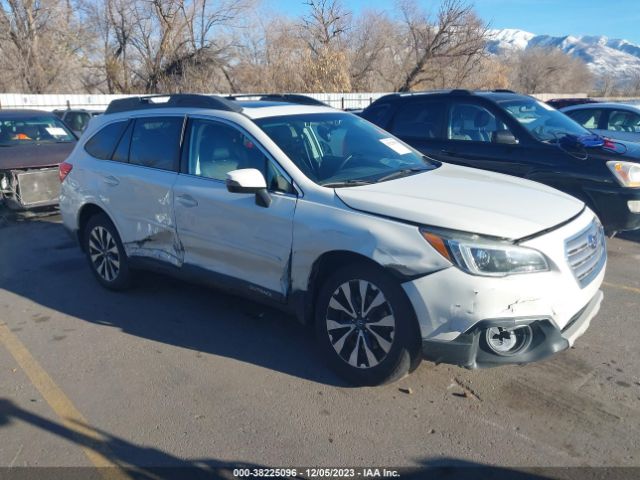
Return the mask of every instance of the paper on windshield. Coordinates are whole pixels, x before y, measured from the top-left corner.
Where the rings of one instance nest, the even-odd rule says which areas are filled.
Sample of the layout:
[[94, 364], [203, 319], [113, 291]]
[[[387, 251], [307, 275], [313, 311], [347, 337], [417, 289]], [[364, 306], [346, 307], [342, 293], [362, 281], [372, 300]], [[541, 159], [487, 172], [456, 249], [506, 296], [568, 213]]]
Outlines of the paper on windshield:
[[67, 132], [62, 128], [58, 127], [46, 127], [46, 130], [50, 135], [55, 136], [67, 136]]
[[411, 153], [411, 150], [403, 144], [392, 138], [384, 138], [379, 141], [399, 154], [403, 155]]

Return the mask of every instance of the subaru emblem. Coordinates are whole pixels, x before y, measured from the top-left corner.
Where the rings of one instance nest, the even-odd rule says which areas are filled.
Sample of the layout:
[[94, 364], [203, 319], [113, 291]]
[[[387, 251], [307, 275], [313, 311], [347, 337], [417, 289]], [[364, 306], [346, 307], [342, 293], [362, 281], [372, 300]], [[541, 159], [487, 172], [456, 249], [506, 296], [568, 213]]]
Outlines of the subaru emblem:
[[592, 234], [588, 236], [588, 244], [591, 248], [592, 249], [596, 249], [598, 245], [598, 240], [596, 236], [597, 235]]

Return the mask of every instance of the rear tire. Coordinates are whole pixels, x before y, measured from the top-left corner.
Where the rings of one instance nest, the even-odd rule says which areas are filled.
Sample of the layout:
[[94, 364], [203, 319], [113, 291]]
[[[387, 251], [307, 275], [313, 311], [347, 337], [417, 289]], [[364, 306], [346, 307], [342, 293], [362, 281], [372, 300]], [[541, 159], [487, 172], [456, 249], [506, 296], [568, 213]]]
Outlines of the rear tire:
[[84, 249], [91, 269], [102, 286], [111, 290], [123, 290], [129, 287], [131, 280], [131, 274], [126, 254], [116, 228], [108, 217], [101, 213], [91, 217], [85, 227], [83, 237]]
[[358, 263], [341, 268], [326, 279], [320, 288], [316, 303], [315, 322], [317, 342], [328, 363], [337, 374], [354, 385], [380, 385], [398, 380], [417, 367], [421, 359], [421, 337], [413, 309], [408, 299], [396, 279], [377, 267], [363, 263]]

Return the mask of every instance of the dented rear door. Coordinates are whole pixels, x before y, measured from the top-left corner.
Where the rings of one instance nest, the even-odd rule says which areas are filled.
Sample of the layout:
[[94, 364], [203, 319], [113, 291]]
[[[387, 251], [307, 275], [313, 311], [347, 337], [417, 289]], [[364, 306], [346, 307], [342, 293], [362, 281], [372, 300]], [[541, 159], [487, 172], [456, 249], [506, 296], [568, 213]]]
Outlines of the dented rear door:
[[[100, 161], [103, 168], [95, 169], [103, 198], [109, 211], [114, 212], [115, 222], [128, 255], [154, 259], [177, 266], [182, 265], [183, 253], [177, 238], [173, 210], [173, 186], [176, 180], [179, 161], [179, 144], [185, 116], [148, 116], [135, 119], [124, 134], [114, 154], [114, 161]], [[119, 152], [128, 152], [128, 161], [118, 158]]]

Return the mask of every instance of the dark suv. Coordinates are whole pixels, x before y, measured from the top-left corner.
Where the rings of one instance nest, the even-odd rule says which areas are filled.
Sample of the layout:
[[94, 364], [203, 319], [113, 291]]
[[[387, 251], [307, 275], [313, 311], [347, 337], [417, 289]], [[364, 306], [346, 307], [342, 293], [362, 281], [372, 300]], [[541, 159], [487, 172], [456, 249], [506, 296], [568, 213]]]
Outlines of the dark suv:
[[462, 89], [430, 92], [388, 95], [380, 98], [362, 112], [362, 117], [389, 131], [423, 153], [438, 160], [522, 177], [543, 183], [568, 193], [584, 201], [600, 218], [608, 233], [640, 228], [640, 144], [608, 140], [593, 134], [568, 117], [534, 98], [507, 91], [473, 92]]

